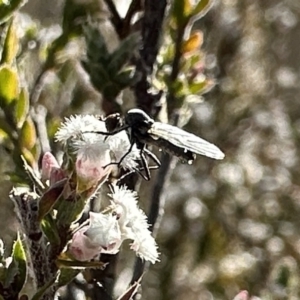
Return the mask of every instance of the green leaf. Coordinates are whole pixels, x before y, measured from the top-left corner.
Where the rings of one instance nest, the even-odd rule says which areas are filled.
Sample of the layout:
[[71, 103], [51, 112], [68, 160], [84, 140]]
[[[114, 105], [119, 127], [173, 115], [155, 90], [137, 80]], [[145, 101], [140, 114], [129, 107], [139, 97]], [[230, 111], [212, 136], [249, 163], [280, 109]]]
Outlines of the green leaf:
[[58, 277], [58, 286], [61, 287], [66, 285], [72, 281], [81, 271], [82, 270], [66, 268], [62, 268], [61, 270], [60, 268], [60, 273]]
[[14, 12], [15, 11], [22, 6], [28, 1], [26, 0], [9, 0], [5, 1], [3, 0], [1, 1], [0, 2], [0, 24], [4, 23]]
[[191, 12], [192, 7], [191, 6], [190, 0], [174, 0], [172, 15], [174, 18], [178, 27], [180, 27], [184, 26], [187, 22], [189, 18], [189, 16]]
[[101, 92], [106, 85], [111, 82], [111, 80], [108, 73], [107, 74], [106, 68], [105, 68], [101, 65], [96, 65], [91, 68], [90, 69], [89, 76], [90, 74], [90, 79], [92, 83], [97, 90]]
[[25, 251], [21, 240], [19, 234], [18, 235], [17, 239], [14, 243], [12, 252], [11, 257], [12, 255], [12, 261], [6, 271], [4, 286], [5, 288], [13, 287], [13, 288], [15, 295], [19, 295], [18, 294], [21, 290], [25, 282], [27, 270], [26, 259]]
[[30, 117], [27, 117], [20, 131], [19, 144], [21, 148], [22, 149], [26, 149], [31, 150], [36, 144], [37, 137], [36, 135], [36, 131], [34, 123]]
[[22, 88], [20, 92], [19, 96], [15, 104], [14, 109], [14, 116], [17, 127], [20, 128], [22, 127], [24, 123], [28, 113], [29, 109], [29, 98], [28, 91], [24, 88]]
[[41, 224], [42, 230], [46, 236], [50, 243], [52, 247], [60, 244], [60, 239], [57, 227], [55, 222], [50, 214], [48, 214], [42, 219]]
[[18, 74], [11, 68], [7, 66], [2, 66], [0, 69], [0, 107], [5, 108], [15, 100], [18, 98], [19, 88]]
[[194, 20], [200, 19], [202, 17], [208, 12], [211, 7], [213, 3], [213, 0], [200, 0], [196, 5], [192, 11], [191, 14], [191, 16], [195, 18]]
[[12, 256], [13, 260], [17, 263], [18, 269], [18, 275], [16, 278], [14, 286], [20, 292], [25, 282], [26, 278], [27, 271], [26, 258], [25, 250], [19, 234], [18, 235], [17, 239], [14, 243], [13, 247]]
[[136, 82], [138, 78], [134, 76], [135, 74], [134, 69], [132, 68], [126, 68], [121, 72], [116, 75], [114, 79], [114, 82], [116, 82], [120, 88], [121, 89], [123, 89], [130, 86]]
[[46, 214], [48, 214], [60, 198], [65, 187], [66, 181], [67, 183], [67, 178], [64, 179], [58, 182], [53, 185], [44, 193], [39, 202], [39, 209], [38, 220], [41, 221]]
[[83, 269], [90, 268], [94, 269], [94, 268], [98, 269], [102, 269], [104, 270], [107, 265], [107, 263], [104, 263], [100, 261], [81, 261], [73, 260], [57, 259], [56, 262], [60, 269], [66, 268], [67, 269]]
[[57, 209], [57, 223], [59, 228], [61, 227], [60, 226], [65, 228], [66, 227], [71, 226], [69, 225], [80, 217], [87, 202], [87, 199], [78, 196], [78, 197], [72, 199], [72, 201], [68, 201], [64, 199], [62, 202], [61, 200]]
[[91, 63], [92, 65], [96, 63], [98, 64], [102, 64], [106, 65], [108, 63], [110, 55], [106, 46], [105, 40], [100, 32], [97, 28], [89, 27], [85, 27], [84, 29], [84, 33], [87, 45], [87, 50], [88, 64]]
[[194, 94], [198, 94], [202, 92], [205, 87], [206, 87], [207, 83], [204, 79], [204, 81], [197, 82], [193, 82], [189, 87], [191, 93]]
[[205, 93], [209, 91], [214, 87], [215, 83], [214, 81], [209, 79], [204, 79], [206, 80], [191, 83], [189, 86], [190, 94], [201, 94]]
[[16, 56], [18, 49], [18, 39], [17, 37], [15, 28], [14, 23], [15, 22], [11, 21], [7, 30], [7, 34], [6, 35], [2, 53], [1, 64], [5, 63], [10, 64], [13, 62]]
[[138, 33], [134, 33], [122, 40], [119, 46], [110, 56], [110, 62], [107, 66], [108, 73], [112, 75], [112, 76], [121, 70], [125, 64], [129, 63], [129, 61], [133, 54], [138, 48], [138, 46], [140, 43], [140, 34]]

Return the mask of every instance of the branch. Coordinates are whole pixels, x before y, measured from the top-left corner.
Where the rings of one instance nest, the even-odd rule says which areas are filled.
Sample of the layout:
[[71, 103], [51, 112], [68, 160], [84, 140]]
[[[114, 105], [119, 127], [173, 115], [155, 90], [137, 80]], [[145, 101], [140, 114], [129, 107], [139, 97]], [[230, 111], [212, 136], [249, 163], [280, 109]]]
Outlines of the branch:
[[[44, 286], [48, 282], [54, 278], [56, 270], [53, 267], [53, 262], [49, 261], [47, 246], [47, 241], [41, 229], [38, 219], [38, 201], [36, 193], [24, 192], [24, 189], [20, 188], [21, 189], [13, 189], [10, 194], [10, 198], [14, 203], [16, 207], [16, 211], [23, 230], [27, 238], [28, 248], [30, 254], [30, 258], [33, 268], [37, 287], [40, 288]], [[51, 288], [44, 294], [43, 299], [53, 299], [55, 291], [55, 289]]]
[[137, 73], [141, 78], [135, 86], [134, 89], [137, 101], [137, 106], [144, 110], [147, 114], [153, 115], [152, 112], [155, 106], [160, 99], [161, 93], [157, 95], [152, 94], [149, 92], [150, 84], [148, 81], [148, 77], [152, 75], [153, 67], [159, 50], [161, 37], [163, 31], [162, 29], [167, 1], [165, 0], [145, 0], [145, 10], [142, 25], [142, 39], [143, 43], [139, 59], [137, 62]]
[[46, 119], [47, 115], [47, 109], [43, 106], [38, 104], [34, 110], [32, 110], [32, 116], [36, 124], [37, 132], [41, 146], [42, 152], [43, 154], [47, 152], [47, 151], [51, 151], [51, 149], [47, 131]]
[[111, 14], [111, 21], [114, 26], [114, 27], [116, 31], [119, 36], [120, 37], [123, 25], [123, 21], [119, 14], [113, 1], [111, 0], [104, 0], [104, 1], [108, 8]]

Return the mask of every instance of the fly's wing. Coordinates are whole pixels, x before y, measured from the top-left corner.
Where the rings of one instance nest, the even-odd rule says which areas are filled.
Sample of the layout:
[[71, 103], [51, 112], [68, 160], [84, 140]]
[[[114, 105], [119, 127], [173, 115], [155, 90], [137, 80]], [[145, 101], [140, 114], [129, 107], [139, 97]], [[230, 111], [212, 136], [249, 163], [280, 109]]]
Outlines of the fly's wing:
[[193, 134], [187, 132], [177, 127], [171, 125], [158, 122], [155, 122], [151, 127], [148, 132], [152, 137], [153, 139], [157, 139], [161, 138], [166, 140], [172, 144], [180, 148], [193, 152], [193, 153], [203, 155], [211, 158], [218, 159], [223, 159], [225, 155], [218, 147], [199, 137]]

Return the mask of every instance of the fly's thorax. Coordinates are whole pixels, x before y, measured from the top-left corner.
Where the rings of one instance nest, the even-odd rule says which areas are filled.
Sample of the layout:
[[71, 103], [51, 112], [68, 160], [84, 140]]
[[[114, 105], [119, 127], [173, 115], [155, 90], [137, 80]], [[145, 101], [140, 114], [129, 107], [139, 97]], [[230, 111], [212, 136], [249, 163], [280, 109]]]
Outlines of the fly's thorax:
[[133, 130], [140, 130], [145, 132], [149, 130], [154, 122], [154, 120], [149, 117], [145, 112], [139, 109], [132, 109], [128, 111], [125, 117], [125, 123], [129, 126], [133, 128]]

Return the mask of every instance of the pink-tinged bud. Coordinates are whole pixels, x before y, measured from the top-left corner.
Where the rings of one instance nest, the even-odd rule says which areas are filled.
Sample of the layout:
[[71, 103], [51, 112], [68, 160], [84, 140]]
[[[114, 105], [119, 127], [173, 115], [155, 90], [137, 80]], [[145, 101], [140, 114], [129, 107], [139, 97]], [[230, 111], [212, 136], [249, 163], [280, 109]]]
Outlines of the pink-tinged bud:
[[59, 169], [55, 168], [53, 168], [51, 172], [50, 179], [50, 186], [51, 186], [57, 182], [62, 180], [62, 179], [66, 178], [65, 172], [60, 168]]
[[92, 244], [90, 240], [85, 234], [86, 231], [89, 226], [86, 226], [81, 229], [74, 234], [70, 245], [69, 246], [69, 251], [74, 258], [80, 261], [88, 261], [96, 257], [100, 254], [101, 250], [101, 246], [94, 244]]
[[42, 180], [47, 181], [45, 180], [50, 180], [50, 185], [51, 185], [65, 178], [65, 175], [63, 171], [58, 163], [56, 159], [50, 152], [46, 152], [43, 157], [42, 160]]
[[249, 300], [249, 295], [248, 291], [244, 290], [242, 291], [241, 291], [235, 296], [233, 300]]
[[96, 157], [90, 156], [83, 154], [78, 155], [75, 166], [77, 175], [77, 191], [84, 191], [96, 186], [101, 182], [104, 182], [106, 178], [111, 171], [111, 166], [107, 166], [111, 161], [110, 156], [108, 151], [105, 151], [100, 157]]

